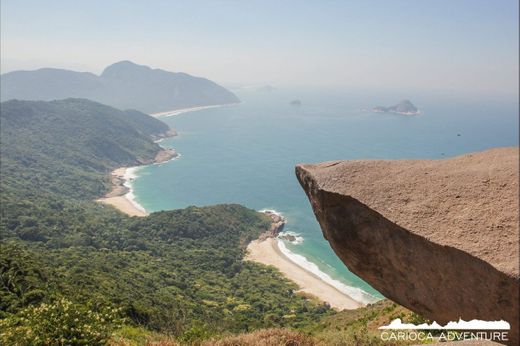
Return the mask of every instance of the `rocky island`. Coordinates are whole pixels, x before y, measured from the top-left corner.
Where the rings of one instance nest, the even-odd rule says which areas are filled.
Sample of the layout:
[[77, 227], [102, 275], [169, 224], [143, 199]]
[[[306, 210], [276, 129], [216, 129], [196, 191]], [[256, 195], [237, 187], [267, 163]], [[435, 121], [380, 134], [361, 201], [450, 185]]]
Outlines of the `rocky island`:
[[393, 106], [388, 107], [380, 106], [379, 106], [372, 108], [372, 111], [378, 113], [393, 113], [405, 115], [416, 115], [420, 114], [420, 111], [415, 107], [411, 101], [407, 100], [404, 100], [399, 103]]
[[338, 161], [296, 166], [296, 174], [309, 199], [324, 236], [338, 256], [352, 272], [364, 279], [385, 296], [433, 321], [443, 324], [451, 321], [479, 319], [489, 321], [505, 320], [511, 324], [508, 345], [518, 345], [519, 297], [519, 251], [518, 178], [519, 151], [517, 147], [495, 149], [444, 160], [395, 160]]

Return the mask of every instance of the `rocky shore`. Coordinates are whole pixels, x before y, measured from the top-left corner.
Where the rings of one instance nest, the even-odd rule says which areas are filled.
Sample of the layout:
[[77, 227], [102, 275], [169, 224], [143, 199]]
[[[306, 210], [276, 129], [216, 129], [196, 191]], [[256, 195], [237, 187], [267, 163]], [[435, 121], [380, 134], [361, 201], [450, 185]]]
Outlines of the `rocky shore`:
[[158, 142], [162, 140], [163, 139], [176, 136], [178, 135], [177, 131], [173, 129], [169, 129], [169, 130], [163, 133], [155, 135], [152, 136], [152, 139], [156, 142]]
[[308, 297], [313, 297], [326, 303], [336, 310], [351, 309], [355, 309], [364, 305], [336, 288], [308, 270], [294, 262], [284, 254], [280, 248], [278, 236], [283, 229], [286, 221], [282, 216], [274, 211], [262, 211], [271, 218], [272, 222], [268, 230], [257, 239], [248, 244], [245, 260], [252, 261], [266, 265], [273, 266], [299, 287], [298, 292], [302, 292]]
[[163, 149], [157, 153], [152, 163], [155, 164], [163, 163], [169, 161], [174, 158], [178, 157], [178, 154], [175, 149]]
[[[117, 196], [122, 196], [128, 193], [131, 190], [125, 185], [126, 179], [124, 178], [127, 167], [121, 167], [111, 172], [110, 176], [112, 188], [110, 192], [105, 195], [104, 198], [116, 197]], [[166, 162], [178, 156], [177, 152], [173, 149], [163, 149], [157, 153], [154, 160], [146, 161], [143, 162], [142, 165], [153, 164], [157, 164]]]
[[262, 212], [264, 213], [271, 218], [272, 222], [269, 229], [267, 231], [260, 235], [259, 240], [263, 241], [264, 240], [268, 238], [273, 238], [277, 237], [280, 232], [282, 232], [286, 222], [285, 218], [283, 216], [276, 212], [271, 210], [266, 210]]

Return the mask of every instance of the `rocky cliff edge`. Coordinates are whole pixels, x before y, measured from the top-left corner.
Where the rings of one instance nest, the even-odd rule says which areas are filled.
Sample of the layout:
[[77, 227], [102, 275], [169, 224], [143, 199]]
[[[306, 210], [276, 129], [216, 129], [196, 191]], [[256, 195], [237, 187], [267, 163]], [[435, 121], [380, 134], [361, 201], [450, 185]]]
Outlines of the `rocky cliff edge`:
[[337, 255], [350, 270], [368, 282], [385, 296], [429, 319], [442, 323], [459, 319], [506, 320], [511, 324], [510, 343], [515, 346], [518, 342], [519, 298], [519, 209], [518, 186], [519, 148], [500, 148], [442, 160], [391, 160], [339, 161], [297, 165], [296, 174], [310, 201], [324, 235]]

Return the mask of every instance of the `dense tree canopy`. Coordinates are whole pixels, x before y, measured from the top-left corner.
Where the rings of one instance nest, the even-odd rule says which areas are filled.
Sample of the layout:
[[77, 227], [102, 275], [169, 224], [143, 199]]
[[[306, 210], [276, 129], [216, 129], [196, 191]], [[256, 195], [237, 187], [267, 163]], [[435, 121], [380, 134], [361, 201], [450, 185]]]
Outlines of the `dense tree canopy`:
[[246, 244], [268, 228], [270, 221], [266, 216], [238, 205], [226, 205], [159, 212], [144, 218], [128, 217], [110, 207], [92, 202], [108, 190], [107, 172], [119, 166], [132, 165], [152, 159], [160, 148], [149, 137], [169, 130], [167, 126], [141, 113], [120, 111], [87, 100], [71, 99], [49, 102], [8, 101], [1, 104], [1, 186], [0, 313], [10, 327], [20, 323], [19, 314], [44, 313], [33, 309], [43, 303], [60, 310], [62, 297], [67, 297], [80, 315], [85, 312], [97, 313], [108, 307], [118, 308], [126, 323], [164, 332], [186, 341], [205, 338], [225, 332], [238, 332], [267, 327], [288, 326], [301, 327], [331, 312], [327, 306], [306, 299], [293, 292], [296, 287], [273, 269], [243, 261]]

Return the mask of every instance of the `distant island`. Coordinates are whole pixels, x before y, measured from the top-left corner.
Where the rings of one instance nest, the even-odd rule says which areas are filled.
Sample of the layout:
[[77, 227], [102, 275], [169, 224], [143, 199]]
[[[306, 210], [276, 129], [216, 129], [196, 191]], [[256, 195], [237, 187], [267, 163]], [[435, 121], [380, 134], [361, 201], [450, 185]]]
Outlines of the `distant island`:
[[197, 107], [236, 103], [241, 102], [235, 94], [210, 80], [179, 72], [175, 73], [159, 69], [155, 69], [128, 61], [121, 61], [106, 67], [99, 76], [92, 73], [71, 71], [63, 69], [45, 68], [32, 71], [14, 71], [0, 75], [0, 99], [4, 101], [13, 99], [26, 100], [37, 100], [48, 101], [69, 98], [85, 98], [121, 109], [134, 109], [147, 113], [153, 113]]
[[265, 85], [263, 86], [258, 88], [258, 91], [266, 92], [270, 92], [276, 90], [276, 88], [270, 85]]
[[300, 100], [297, 99], [290, 102], [291, 107], [292, 106], [301, 106], [301, 104], [302, 104]]
[[373, 112], [382, 113], [393, 113], [405, 115], [416, 115], [420, 114], [420, 112], [411, 101], [407, 100], [404, 100], [399, 103], [393, 106], [387, 107], [382, 106], [378, 106], [373, 108], [372, 109]]

